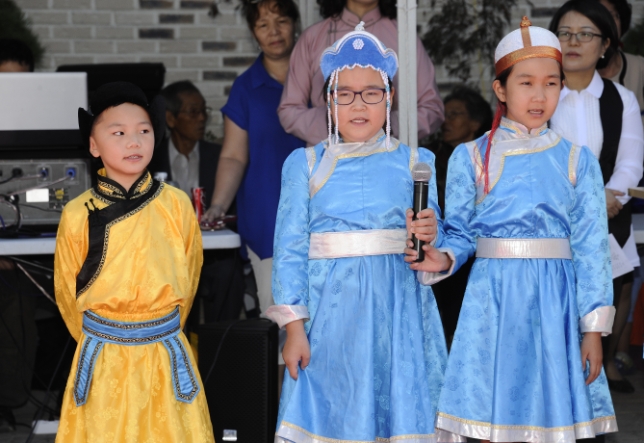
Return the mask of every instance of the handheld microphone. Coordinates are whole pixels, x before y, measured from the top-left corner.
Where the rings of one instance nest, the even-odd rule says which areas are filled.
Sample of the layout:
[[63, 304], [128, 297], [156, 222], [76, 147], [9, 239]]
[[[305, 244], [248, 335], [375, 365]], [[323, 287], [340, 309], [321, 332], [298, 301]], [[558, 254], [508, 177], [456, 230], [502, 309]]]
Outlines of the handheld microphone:
[[[414, 182], [413, 201], [413, 208], [414, 213], [413, 220], [417, 220], [417, 216], [420, 211], [427, 208], [428, 196], [428, 183], [431, 177], [432, 171], [430, 166], [426, 163], [416, 163], [412, 169], [412, 178]], [[412, 235], [413, 249], [418, 253], [416, 262], [420, 262], [424, 260], [424, 251], [421, 247], [426, 243], [417, 239], [415, 235]]]

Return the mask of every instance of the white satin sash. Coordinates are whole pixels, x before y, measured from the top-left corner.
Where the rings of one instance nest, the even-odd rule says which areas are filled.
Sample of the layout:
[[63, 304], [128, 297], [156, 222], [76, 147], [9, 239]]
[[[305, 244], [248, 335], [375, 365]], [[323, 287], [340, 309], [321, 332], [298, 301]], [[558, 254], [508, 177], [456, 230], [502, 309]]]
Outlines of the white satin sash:
[[404, 253], [407, 233], [405, 229], [375, 229], [373, 230], [356, 230], [340, 232], [312, 233], [310, 237], [309, 259], [324, 259], [350, 257], [393, 254], [400, 254]]
[[482, 238], [478, 238], [477, 243], [476, 256], [480, 258], [507, 258], [530, 259], [572, 259], [572, 255], [570, 247], [570, 242], [568, 238], [548, 238], [524, 239]]

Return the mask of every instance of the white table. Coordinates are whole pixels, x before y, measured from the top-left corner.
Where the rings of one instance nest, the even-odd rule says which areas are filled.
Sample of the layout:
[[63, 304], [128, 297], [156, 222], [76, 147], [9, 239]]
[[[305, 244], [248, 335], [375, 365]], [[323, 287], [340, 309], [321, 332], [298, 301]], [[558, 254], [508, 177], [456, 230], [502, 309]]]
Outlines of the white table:
[[[37, 255], [54, 254], [55, 246], [55, 238], [54, 235], [47, 237], [8, 239], [0, 239], [0, 256]], [[240, 238], [238, 234], [228, 229], [224, 229], [217, 231], [202, 231], [203, 246], [204, 250], [217, 249], [226, 249], [235, 248], [240, 246]]]

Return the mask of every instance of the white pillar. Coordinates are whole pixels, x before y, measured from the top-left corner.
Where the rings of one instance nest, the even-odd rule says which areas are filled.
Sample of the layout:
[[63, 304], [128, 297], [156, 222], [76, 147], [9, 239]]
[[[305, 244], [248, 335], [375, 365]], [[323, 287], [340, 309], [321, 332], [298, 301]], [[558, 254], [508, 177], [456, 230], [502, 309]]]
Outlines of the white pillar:
[[316, 0], [298, 0], [298, 5], [300, 14], [301, 22], [301, 29], [302, 31], [321, 20], [322, 19], [319, 14], [319, 9], [316, 3]]
[[416, 0], [398, 0], [397, 7], [398, 41], [398, 56], [399, 60], [398, 83], [398, 88], [396, 92], [398, 96], [399, 126], [399, 140], [412, 147], [417, 147], [418, 143], [417, 86], [417, 68], [416, 53], [417, 49], [416, 38], [416, 32], [417, 20], [416, 15], [417, 7]]

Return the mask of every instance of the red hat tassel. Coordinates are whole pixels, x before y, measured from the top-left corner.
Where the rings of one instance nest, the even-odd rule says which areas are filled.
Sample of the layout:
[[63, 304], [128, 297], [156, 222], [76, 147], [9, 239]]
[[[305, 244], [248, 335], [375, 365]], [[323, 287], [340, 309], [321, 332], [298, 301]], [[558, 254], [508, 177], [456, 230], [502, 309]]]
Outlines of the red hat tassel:
[[506, 107], [505, 103], [498, 101], [492, 127], [489, 133], [488, 138], [487, 148], [485, 153], [484, 176], [484, 194], [486, 195], [490, 192], [489, 185], [489, 163], [491, 151], [492, 141], [495, 133], [497, 129], [500, 125], [501, 118], [505, 115], [507, 107]]

